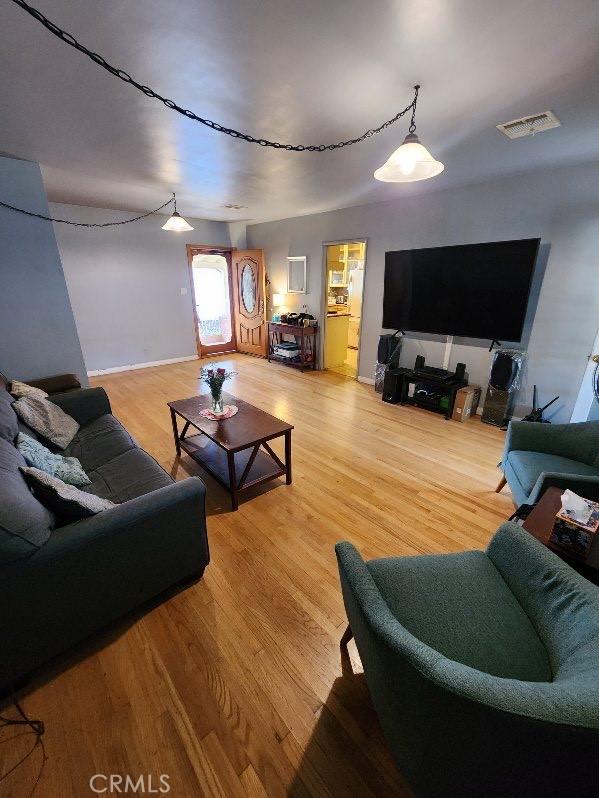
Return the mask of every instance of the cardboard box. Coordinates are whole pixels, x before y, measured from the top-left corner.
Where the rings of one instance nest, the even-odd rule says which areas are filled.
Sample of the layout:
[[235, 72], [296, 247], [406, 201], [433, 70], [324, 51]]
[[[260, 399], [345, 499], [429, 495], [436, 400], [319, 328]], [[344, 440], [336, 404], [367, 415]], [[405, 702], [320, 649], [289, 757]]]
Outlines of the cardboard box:
[[464, 422], [468, 420], [470, 416], [476, 414], [477, 409], [481, 398], [481, 387], [476, 385], [468, 385], [458, 390], [456, 397], [452, 415], [452, 419], [460, 422]]

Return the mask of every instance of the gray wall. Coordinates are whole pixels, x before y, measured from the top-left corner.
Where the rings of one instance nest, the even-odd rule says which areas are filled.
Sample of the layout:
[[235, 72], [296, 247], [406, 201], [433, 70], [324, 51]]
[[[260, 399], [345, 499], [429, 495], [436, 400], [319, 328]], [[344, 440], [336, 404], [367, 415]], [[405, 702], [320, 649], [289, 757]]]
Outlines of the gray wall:
[[[53, 225], [49, 222], [29, 217], [0, 207], [0, 369], [8, 375], [26, 380], [61, 373], [75, 372], [84, 385], [87, 381], [81, 349], [54, 234]], [[48, 215], [48, 207], [40, 170], [37, 163], [0, 156], [0, 195], [3, 200], [18, 207]]]
[[[195, 230], [188, 233], [173, 233], [160, 229], [167, 217], [151, 216], [134, 224], [102, 229], [75, 228], [55, 223], [55, 230], [87, 369], [92, 371], [197, 355], [186, 248], [187, 243], [229, 245], [228, 225], [224, 223], [188, 218]], [[52, 216], [97, 223], [130, 218], [131, 214], [110, 210], [52, 203]]]
[[[558, 393], [561, 398], [552, 417], [556, 422], [569, 420], [595, 336], [599, 314], [599, 162], [526, 174], [453, 190], [434, 191], [412, 197], [268, 223], [247, 226], [247, 246], [263, 248], [273, 291], [284, 291], [287, 255], [308, 256], [308, 295], [289, 299], [290, 308], [307, 302], [313, 314], [320, 317], [322, 292], [322, 243], [328, 241], [358, 238], [368, 239], [360, 361], [360, 376], [372, 378], [382, 320], [384, 253], [388, 250], [534, 237], [542, 237], [542, 246], [522, 345], [529, 353], [519, 400], [519, 413], [530, 403], [535, 382], [544, 403]], [[455, 339], [450, 365], [465, 361], [472, 383], [486, 384], [490, 364], [489, 341]], [[413, 365], [416, 354], [424, 354], [429, 364], [441, 366], [445, 344], [445, 337], [409, 335], [403, 345], [402, 364]]]

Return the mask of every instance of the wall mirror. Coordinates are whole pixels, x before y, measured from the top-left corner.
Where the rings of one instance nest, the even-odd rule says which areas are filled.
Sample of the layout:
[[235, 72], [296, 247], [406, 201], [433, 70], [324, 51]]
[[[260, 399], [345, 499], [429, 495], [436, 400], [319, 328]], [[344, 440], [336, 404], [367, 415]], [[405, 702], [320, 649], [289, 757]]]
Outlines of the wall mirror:
[[305, 294], [307, 290], [306, 281], [306, 256], [287, 257], [287, 293], [298, 293]]

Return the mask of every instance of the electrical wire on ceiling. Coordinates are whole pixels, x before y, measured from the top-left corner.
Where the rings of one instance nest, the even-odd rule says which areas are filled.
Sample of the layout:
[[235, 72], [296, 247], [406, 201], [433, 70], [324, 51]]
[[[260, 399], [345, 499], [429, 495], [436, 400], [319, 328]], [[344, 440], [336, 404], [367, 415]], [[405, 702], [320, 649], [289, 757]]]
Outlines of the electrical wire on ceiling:
[[176, 210], [176, 203], [175, 196], [173, 193], [173, 197], [157, 208], [148, 212], [130, 219], [101, 223], [90, 223], [61, 219], [26, 210], [0, 200], [0, 206], [25, 215], [43, 220], [58, 223], [87, 228], [103, 228], [123, 225], [138, 221], [151, 215], [155, 214], [175, 201], [175, 212]]
[[419, 88], [415, 88], [414, 96], [410, 104], [377, 127], [369, 129], [357, 137], [335, 143], [314, 145], [289, 144], [257, 137], [225, 126], [216, 121], [205, 118], [188, 109], [183, 108], [173, 100], [163, 96], [153, 89], [137, 81], [124, 70], [111, 64], [103, 57], [84, 46], [71, 34], [62, 29], [38, 10], [23, 0], [11, 0], [18, 6], [35, 19], [57, 38], [85, 55], [113, 76], [130, 85], [148, 97], [160, 101], [167, 107], [190, 119], [221, 133], [259, 146], [298, 152], [320, 152], [336, 150], [359, 143], [381, 132], [394, 124], [410, 111], [415, 111]]

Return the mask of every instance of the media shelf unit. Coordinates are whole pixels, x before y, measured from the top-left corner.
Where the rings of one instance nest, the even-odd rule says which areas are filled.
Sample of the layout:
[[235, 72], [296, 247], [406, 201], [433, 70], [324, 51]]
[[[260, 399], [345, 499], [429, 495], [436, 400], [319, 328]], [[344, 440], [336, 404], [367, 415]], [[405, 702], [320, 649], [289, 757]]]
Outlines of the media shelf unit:
[[449, 375], [444, 378], [433, 373], [427, 374], [420, 370], [400, 367], [396, 369], [391, 369], [386, 372], [382, 400], [391, 404], [412, 405], [444, 415], [447, 420], [452, 416], [457, 392], [468, 384], [467, 373], [463, 376]]
[[[268, 325], [268, 361], [275, 361], [284, 365], [300, 368], [302, 373], [306, 367], [316, 370], [318, 334], [318, 326], [303, 326], [270, 321]], [[275, 347], [284, 340], [284, 336], [292, 336], [300, 348], [298, 357], [292, 359], [279, 356], [275, 354]]]

